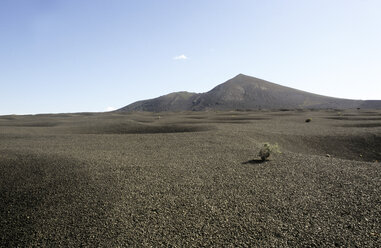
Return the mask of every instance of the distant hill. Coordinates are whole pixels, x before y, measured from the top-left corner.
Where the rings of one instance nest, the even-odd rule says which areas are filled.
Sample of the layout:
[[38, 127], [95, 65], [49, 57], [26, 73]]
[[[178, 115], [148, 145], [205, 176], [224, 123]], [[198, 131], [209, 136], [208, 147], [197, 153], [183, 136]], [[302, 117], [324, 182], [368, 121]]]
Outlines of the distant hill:
[[187, 111], [194, 110], [198, 111], [207, 110], [223, 110], [250, 109], [254, 110], [261, 109], [294, 109], [298, 108], [307, 109], [324, 109], [328, 108], [339, 109], [362, 108], [377, 109], [381, 109], [381, 100], [355, 100], [336, 98], [319, 95], [283, 86], [253, 77], [240, 74], [235, 77], [217, 86], [208, 92], [202, 93], [176, 92], [153, 99], [140, 101], [133, 103], [122, 108], [116, 111], [148, 111], [152, 112], [171, 111]]

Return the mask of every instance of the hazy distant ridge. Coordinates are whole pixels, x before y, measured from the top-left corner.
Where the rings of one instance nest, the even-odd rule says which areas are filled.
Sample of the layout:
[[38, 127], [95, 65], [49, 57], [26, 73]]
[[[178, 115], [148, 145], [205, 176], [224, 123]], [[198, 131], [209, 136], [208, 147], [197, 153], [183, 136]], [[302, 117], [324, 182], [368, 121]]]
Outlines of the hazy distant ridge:
[[253, 77], [240, 74], [235, 77], [217, 86], [208, 92], [202, 93], [177, 92], [162, 96], [152, 99], [135, 102], [120, 109], [117, 111], [145, 111], [156, 112], [167, 111], [214, 110], [259, 109], [289, 109], [302, 108], [323, 109], [327, 108], [342, 109], [358, 108], [381, 109], [381, 100], [354, 100], [329, 97], [315, 94], [283, 86]]

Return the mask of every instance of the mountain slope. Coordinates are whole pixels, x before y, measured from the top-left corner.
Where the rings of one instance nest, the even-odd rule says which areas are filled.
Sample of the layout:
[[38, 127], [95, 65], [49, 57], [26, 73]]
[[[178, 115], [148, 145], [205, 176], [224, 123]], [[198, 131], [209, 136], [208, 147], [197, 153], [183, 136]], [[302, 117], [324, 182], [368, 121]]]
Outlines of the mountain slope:
[[364, 108], [381, 108], [381, 101], [371, 101], [353, 100], [328, 97], [310, 93], [283, 86], [253, 77], [240, 74], [235, 77], [217, 86], [208, 92], [199, 94], [186, 92], [181, 92], [173, 93], [153, 99], [136, 102], [118, 110], [119, 111], [150, 111], [154, 112], [165, 111], [210, 110], [260, 109], [276, 109], [313, 108], [317, 109], [324, 108], [330, 108], [343, 109], [363, 107]]
[[186, 92], [185, 91], [179, 92], [172, 93], [152, 99], [140, 101], [138, 101], [118, 110], [119, 111], [147, 111], [151, 112], [170, 111], [178, 111], [187, 110], [192, 108], [192, 102], [195, 97], [200, 94]]

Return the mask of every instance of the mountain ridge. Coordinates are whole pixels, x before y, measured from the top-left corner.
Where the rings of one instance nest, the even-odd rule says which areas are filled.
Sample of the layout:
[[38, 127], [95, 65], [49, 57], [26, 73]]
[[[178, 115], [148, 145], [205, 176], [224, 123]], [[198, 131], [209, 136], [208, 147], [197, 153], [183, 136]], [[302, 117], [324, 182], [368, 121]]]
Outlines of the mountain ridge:
[[242, 74], [238, 75], [204, 93], [195, 93], [184, 91], [170, 93], [156, 98], [138, 101], [117, 110], [122, 112], [129, 111], [147, 111], [151, 112], [174, 111], [189, 111], [218, 110], [230, 110], [243, 109], [248, 110], [271, 109], [326, 109], [330, 108], [335, 109], [368, 108], [372, 108], [381, 109], [381, 100], [356, 100], [330, 97], [316, 94], [292, 88]]

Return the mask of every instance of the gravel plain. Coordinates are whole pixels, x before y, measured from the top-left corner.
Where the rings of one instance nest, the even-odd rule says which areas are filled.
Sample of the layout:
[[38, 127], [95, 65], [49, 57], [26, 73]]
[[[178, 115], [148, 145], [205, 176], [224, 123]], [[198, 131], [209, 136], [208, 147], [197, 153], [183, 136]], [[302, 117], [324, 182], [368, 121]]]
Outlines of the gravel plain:
[[[381, 247], [381, 148], [381, 110], [294, 110], [290, 111], [257, 111], [153, 113], [86, 113], [26, 116], [0, 116], [0, 247]], [[263, 142], [278, 143], [281, 153], [270, 156], [269, 161], [261, 162], [257, 154]], [[305, 122], [308, 117], [312, 122]]]

